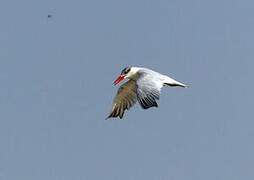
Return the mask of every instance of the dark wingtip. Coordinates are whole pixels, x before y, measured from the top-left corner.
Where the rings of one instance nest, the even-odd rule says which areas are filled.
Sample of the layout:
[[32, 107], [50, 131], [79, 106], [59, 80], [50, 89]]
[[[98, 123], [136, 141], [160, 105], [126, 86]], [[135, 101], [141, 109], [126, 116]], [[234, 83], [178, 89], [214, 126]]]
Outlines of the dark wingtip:
[[109, 116], [105, 118], [105, 120], [109, 120], [111, 118], [115, 118], [120, 117], [118, 118], [122, 120], [123, 119], [123, 115], [121, 116], [113, 116], [110, 114]]
[[140, 104], [142, 108], [146, 110], [147, 109], [151, 108], [152, 107], [156, 107], [157, 109], [158, 105], [156, 101], [155, 103], [149, 105], [141, 104]]
[[111, 114], [104, 119], [107, 120], [108, 120], [112, 117]]

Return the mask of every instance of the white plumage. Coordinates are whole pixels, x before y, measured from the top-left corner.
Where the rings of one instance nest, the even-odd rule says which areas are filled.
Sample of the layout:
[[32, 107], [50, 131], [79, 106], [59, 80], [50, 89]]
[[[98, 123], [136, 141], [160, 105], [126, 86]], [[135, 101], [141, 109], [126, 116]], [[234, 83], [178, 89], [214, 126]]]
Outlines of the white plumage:
[[147, 109], [151, 107], [158, 107], [157, 100], [159, 101], [161, 88], [164, 86], [172, 86], [187, 87], [186, 85], [171, 78], [167, 76], [146, 68], [136, 67], [127, 67], [122, 70], [120, 75], [114, 82], [115, 85], [121, 82], [124, 78], [130, 79], [122, 85], [121, 85], [115, 97], [113, 102], [112, 109], [107, 119], [113, 117], [118, 117], [122, 118], [124, 114], [125, 110], [129, 109], [138, 101], [143, 109]]

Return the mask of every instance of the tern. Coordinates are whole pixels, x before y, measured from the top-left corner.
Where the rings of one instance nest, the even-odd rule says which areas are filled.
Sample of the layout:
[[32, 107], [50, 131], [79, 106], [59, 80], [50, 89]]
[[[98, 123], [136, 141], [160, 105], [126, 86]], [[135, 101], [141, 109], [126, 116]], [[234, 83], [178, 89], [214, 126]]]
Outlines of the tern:
[[158, 107], [157, 100], [159, 101], [161, 88], [164, 86], [175, 87], [186, 87], [188, 86], [167, 76], [159, 73], [147, 68], [139, 67], [127, 67], [122, 70], [122, 72], [114, 82], [114, 86], [118, 84], [125, 79], [130, 79], [120, 86], [114, 99], [113, 102], [112, 108], [109, 115], [106, 119], [119, 117], [122, 120], [125, 110], [128, 110], [138, 101], [140, 105], [143, 109], [147, 109], [153, 107]]

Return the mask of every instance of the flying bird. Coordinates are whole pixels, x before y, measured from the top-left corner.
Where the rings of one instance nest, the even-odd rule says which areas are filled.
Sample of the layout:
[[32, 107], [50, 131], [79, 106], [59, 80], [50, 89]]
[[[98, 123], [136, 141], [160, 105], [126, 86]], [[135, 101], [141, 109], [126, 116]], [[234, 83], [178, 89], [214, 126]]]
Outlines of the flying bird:
[[157, 100], [159, 101], [161, 88], [164, 86], [175, 87], [177, 86], [182, 87], [186, 87], [188, 86], [167, 76], [159, 73], [147, 68], [137, 67], [127, 67], [122, 70], [122, 72], [114, 82], [114, 86], [118, 84], [125, 79], [129, 79], [128, 81], [121, 85], [114, 99], [111, 111], [109, 115], [106, 119], [119, 117], [122, 120], [125, 110], [128, 110], [138, 101], [140, 105], [143, 109], [147, 109], [153, 107], [158, 107]]

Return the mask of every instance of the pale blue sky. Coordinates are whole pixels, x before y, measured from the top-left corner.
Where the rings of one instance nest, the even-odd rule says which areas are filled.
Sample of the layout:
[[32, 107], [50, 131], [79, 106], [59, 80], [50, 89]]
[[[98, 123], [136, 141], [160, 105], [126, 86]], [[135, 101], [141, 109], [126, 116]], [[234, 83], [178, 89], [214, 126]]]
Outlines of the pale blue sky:
[[[0, 161], [0, 180], [102, 180], [219, 180], [254, 180], [254, 174], [254, 131], [253, 104], [254, 31], [254, 0], [125, 0], [74, 0], [70, 1], [3, 0], [0, 7]], [[187, 89], [173, 88], [163, 89], [159, 107], [144, 111], [138, 105], [126, 113], [123, 121], [104, 121], [111, 106], [112, 100], [118, 88], [111, 85], [114, 79], [126, 65], [145, 66], [169, 75], [192, 86]], [[52, 18], [48, 19], [47, 14], [53, 14]]]

